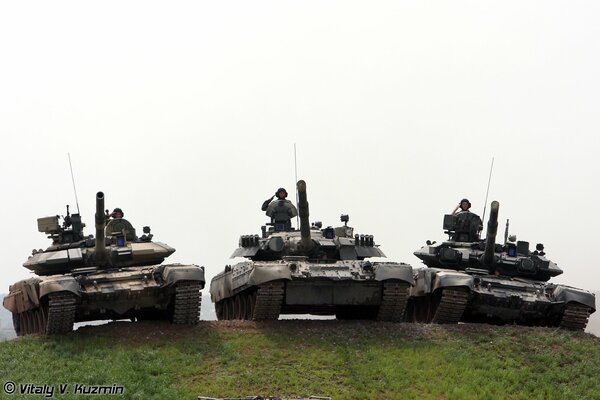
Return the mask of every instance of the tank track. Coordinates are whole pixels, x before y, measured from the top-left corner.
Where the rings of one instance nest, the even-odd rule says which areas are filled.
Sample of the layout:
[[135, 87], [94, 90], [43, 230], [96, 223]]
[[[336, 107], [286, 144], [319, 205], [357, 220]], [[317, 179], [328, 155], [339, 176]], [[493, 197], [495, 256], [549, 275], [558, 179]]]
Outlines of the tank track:
[[175, 324], [181, 324], [194, 325], [198, 323], [199, 319], [201, 304], [201, 297], [200, 293], [201, 287], [199, 283], [195, 282], [185, 282], [181, 283], [178, 283], [175, 288], [174, 303], [172, 321]]
[[279, 316], [283, 302], [284, 294], [284, 282], [269, 282], [259, 286], [255, 296], [255, 301], [253, 311], [252, 320], [275, 320], [279, 318]]
[[47, 314], [47, 308], [40, 307], [36, 309], [31, 310], [21, 313], [13, 314], [13, 326], [17, 335], [21, 336], [33, 334], [46, 334]]
[[590, 313], [590, 308], [581, 304], [575, 303], [568, 303], [565, 308], [560, 325], [561, 328], [571, 330], [584, 330], [587, 325]]
[[438, 305], [433, 311], [433, 315], [430, 315], [430, 322], [440, 324], [455, 324], [459, 322], [466, 307], [468, 300], [468, 293], [466, 290], [456, 289], [442, 289], [441, 297]]
[[13, 313], [12, 316], [13, 327], [15, 332], [17, 336], [22, 336], [21, 327], [20, 315], [17, 313]]
[[[47, 318], [45, 326], [45, 334], [51, 335], [54, 334], [64, 334], [72, 331], [77, 307], [77, 298], [75, 294], [68, 292], [56, 292], [49, 295]], [[41, 310], [43, 313], [43, 307]]]
[[410, 285], [405, 282], [385, 282], [383, 288], [382, 301], [377, 314], [377, 320], [382, 321], [401, 322], [404, 318], [404, 314], [406, 309]]
[[[40, 334], [44, 334], [44, 330], [40, 328], [36, 318], [32, 318], [39, 312], [40, 309], [37, 309], [28, 311], [16, 314], [13, 314], [13, 326], [17, 335], [17, 336], [21, 336], [30, 335], [35, 333]], [[45, 323], [43, 326], [45, 327]]]

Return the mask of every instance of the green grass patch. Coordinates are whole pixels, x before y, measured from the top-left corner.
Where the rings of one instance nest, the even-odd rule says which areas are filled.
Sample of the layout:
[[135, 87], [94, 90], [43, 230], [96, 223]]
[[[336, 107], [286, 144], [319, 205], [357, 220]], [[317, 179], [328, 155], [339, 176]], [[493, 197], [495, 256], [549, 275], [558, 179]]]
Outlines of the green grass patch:
[[[196, 327], [173, 326], [163, 322], [115, 323], [98, 327], [87, 327], [61, 337], [28, 337], [0, 343], [0, 382], [46, 384], [58, 387], [60, 383], [94, 385], [123, 385], [126, 399], [195, 399], [198, 395], [227, 397], [256, 395], [284, 397], [318, 395], [344, 399], [600, 399], [600, 339], [588, 334], [567, 332], [555, 329], [461, 324], [456, 326], [326, 321], [279, 321], [266, 323], [238, 322], [203, 322]], [[72, 394], [56, 398], [79, 398]], [[16, 394], [11, 398], [33, 398]], [[112, 396], [98, 396], [92, 398], [116, 398]]]

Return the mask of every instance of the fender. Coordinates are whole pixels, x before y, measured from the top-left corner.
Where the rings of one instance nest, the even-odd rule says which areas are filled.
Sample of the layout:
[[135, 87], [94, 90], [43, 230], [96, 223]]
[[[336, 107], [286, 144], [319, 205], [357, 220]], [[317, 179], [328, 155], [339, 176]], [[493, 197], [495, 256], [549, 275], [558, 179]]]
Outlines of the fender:
[[211, 301], [214, 303], [228, 297], [232, 296], [232, 288], [231, 271], [223, 272], [219, 274], [212, 279], [210, 283], [210, 287]]
[[595, 302], [595, 295], [587, 291], [582, 290], [567, 286], [558, 285], [553, 292], [554, 300], [565, 303], [574, 302], [582, 304], [591, 308], [593, 313], [596, 309]]
[[167, 286], [171, 285], [180, 281], [200, 281], [203, 289], [205, 282], [205, 273], [204, 268], [196, 265], [171, 264], [166, 266], [163, 270], [162, 275], [164, 281]]
[[279, 280], [291, 280], [291, 271], [287, 263], [281, 263], [277, 264], [270, 262], [266, 265], [250, 261], [244, 261], [234, 265], [227, 271], [219, 274], [212, 279], [210, 286], [211, 300], [216, 302], [232, 296], [239, 290], [252, 286], [257, 286], [267, 282]]
[[411, 266], [407, 264], [395, 263], [375, 263], [374, 267], [375, 277], [375, 281], [398, 280], [409, 283], [412, 287], [415, 283]]
[[80, 285], [74, 277], [70, 276], [54, 276], [47, 280], [41, 281], [39, 285], [40, 289], [40, 298], [52, 293], [64, 291], [70, 292], [80, 297]]
[[438, 289], [450, 287], [465, 287], [472, 291], [474, 284], [474, 277], [470, 275], [463, 273], [451, 271], [438, 271], [435, 275], [432, 287], [432, 292]]
[[286, 263], [282, 263], [279, 265], [263, 265], [255, 263], [253, 270], [250, 274], [248, 281], [248, 284], [252, 286], [256, 286], [266, 282], [278, 280], [291, 280], [291, 272], [290, 268]]
[[36, 278], [29, 279], [20, 281], [10, 286], [8, 295], [3, 299], [3, 306], [14, 314], [24, 312], [39, 307], [39, 302], [40, 298], [39, 293], [39, 284], [40, 280]]

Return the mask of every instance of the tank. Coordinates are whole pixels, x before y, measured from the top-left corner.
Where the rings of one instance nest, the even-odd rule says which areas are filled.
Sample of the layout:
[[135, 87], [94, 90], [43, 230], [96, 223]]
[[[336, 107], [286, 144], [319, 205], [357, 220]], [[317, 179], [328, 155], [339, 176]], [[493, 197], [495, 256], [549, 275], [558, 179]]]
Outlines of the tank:
[[104, 193], [96, 193], [95, 235], [83, 236], [84, 225], [79, 214], [70, 215], [69, 207], [61, 225], [59, 216], [46, 217], [38, 219], [38, 230], [48, 235], [53, 244], [45, 250], [35, 250], [23, 265], [37, 276], [12, 284], [3, 302], [4, 307], [12, 312], [15, 331], [20, 336], [30, 334], [60, 334], [72, 331], [74, 322], [119, 319], [169, 319], [176, 324], [196, 324], [199, 318], [200, 304], [200, 291], [205, 285], [204, 268], [196, 265], [170, 264], [160, 264], [176, 250], [163, 243], [152, 241], [153, 236], [149, 227], [144, 227], [142, 236], [138, 237], [133, 226], [125, 218], [109, 219], [108, 210], [104, 212]]
[[411, 293], [411, 299], [407, 316], [410, 320], [420, 322], [455, 323], [459, 321], [502, 324], [509, 323], [538, 326], [556, 326], [567, 329], [584, 330], [590, 314], [595, 311], [595, 295], [589, 291], [547, 282], [552, 278], [563, 273], [557, 264], [547, 258], [542, 244], [537, 244], [535, 250], [531, 251], [529, 242], [517, 240], [508, 234], [509, 223], [507, 219], [503, 245], [495, 242], [498, 228], [499, 203], [495, 200], [491, 205], [485, 240], [480, 239], [479, 232], [482, 227], [481, 219], [476, 214], [465, 212], [454, 215], [445, 215], [443, 226], [450, 239], [438, 244], [427, 241], [427, 245], [413, 253], [429, 268], [418, 269], [415, 275], [416, 283]]
[[342, 215], [343, 226], [322, 228], [321, 222], [310, 224], [305, 181], [297, 181], [300, 229], [293, 229], [289, 223], [273, 222], [262, 227], [262, 234], [240, 236], [239, 245], [231, 257], [245, 257], [245, 261], [225, 266], [224, 270], [212, 279], [210, 287], [211, 298], [214, 303], [218, 319], [276, 320], [282, 314], [334, 315], [339, 319], [374, 319], [386, 321], [403, 321], [409, 288], [413, 284], [412, 267], [405, 263], [369, 261], [370, 257], [386, 257], [375, 243], [372, 235], [355, 235], [353, 228], [347, 225], [350, 217]]

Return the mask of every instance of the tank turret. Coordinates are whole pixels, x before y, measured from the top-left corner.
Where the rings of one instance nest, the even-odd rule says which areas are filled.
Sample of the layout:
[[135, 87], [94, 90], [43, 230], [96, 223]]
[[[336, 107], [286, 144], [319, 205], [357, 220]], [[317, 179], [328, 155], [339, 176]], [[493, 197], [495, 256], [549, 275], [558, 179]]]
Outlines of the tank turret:
[[68, 273], [80, 268], [91, 268], [104, 269], [157, 264], [173, 253], [175, 249], [163, 243], [153, 242], [149, 227], [145, 227], [144, 231], [149, 233], [139, 238], [135, 235], [135, 230], [129, 221], [123, 218], [112, 219], [107, 223], [107, 216], [104, 211], [105, 203], [105, 197], [103, 192], [99, 191], [96, 195], [95, 228], [95, 236], [83, 236], [83, 224], [78, 214], [69, 215], [65, 216], [63, 226], [59, 225], [59, 216], [47, 217], [38, 219], [38, 230], [48, 234], [53, 244], [45, 250], [34, 250], [31, 257], [22, 265], [40, 275], [50, 275]]
[[490, 218], [488, 222], [487, 227], [484, 253], [481, 260], [484, 265], [490, 265], [494, 262], [495, 240], [497, 232], [498, 224], [499, 203], [497, 201], [493, 201], [491, 204]]
[[321, 222], [309, 223], [309, 204], [307, 200], [306, 185], [305, 181], [301, 180], [297, 182], [298, 198], [298, 212], [300, 223], [299, 229], [281, 230], [272, 227], [268, 232], [265, 225], [262, 230], [262, 237], [255, 235], [241, 235], [239, 242], [239, 248], [235, 250], [231, 257], [244, 257], [259, 261], [281, 260], [285, 257], [302, 257], [314, 260], [361, 260], [371, 257], [385, 257], [384, 253], [380, 250], [372, 235], [355, 235], [352, 227], [347, 226], [349, 215], [342, 215], [341, 220], [345, 225], [338, 227], [328, 226], [324, 228]]
[[540, 250], [533, 252], [529, 251], [529, 243], [522, 241], [514, 243], [506, 231], [505, 235], [509, 239], [503, 244], [497, 244], [496, 239], [498, 227], [499, 209], [499, 201], [492, 201], [490, 216], [487, 226], [485, 239], [480, 239], [475, 228], [481, 225], [481, 219], [475, 214], [470, 212], [453, 215], [445, 215], [444, 220], [444, 229], [449, 236], [449, 240], [436, 244], [429, 241], [428, 245], [413, 253], [429, 267], [438, 268], [448, 268], [461, 271], [476, 269], [482, 271], [513, 277], [522, 277], [545, 281], [564, 272], [555, 263], [545, 258], [545, 253]]

